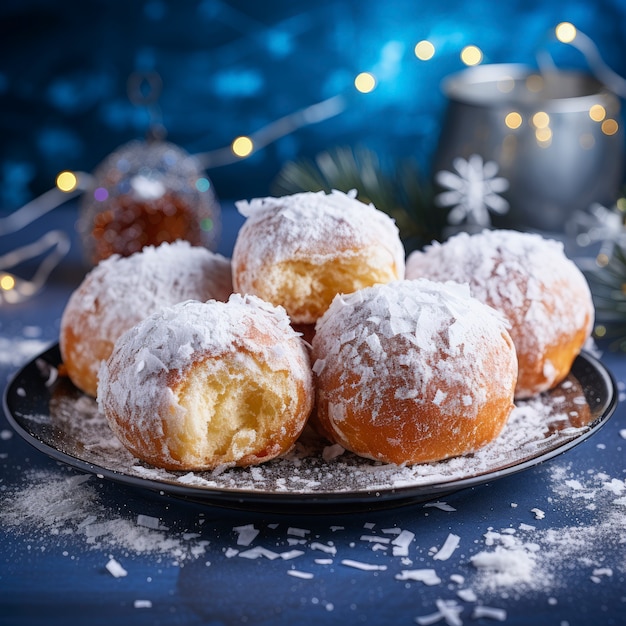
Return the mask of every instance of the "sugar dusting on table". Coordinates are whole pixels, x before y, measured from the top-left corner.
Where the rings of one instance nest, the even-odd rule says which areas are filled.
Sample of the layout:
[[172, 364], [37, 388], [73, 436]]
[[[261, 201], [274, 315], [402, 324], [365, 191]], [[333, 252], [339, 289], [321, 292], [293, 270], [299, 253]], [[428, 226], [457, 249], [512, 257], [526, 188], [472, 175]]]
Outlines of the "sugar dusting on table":
[[[141, 515], [132, 520], [109, 510], [104, 506], [95, 484], [90, 475], [63, 473], [44, 471], [35, 471], [25, 473], [25, 484], [3, 494], [1, 500], [0, 522], [17, 533], [27, 533], [33, 537], [42, 539], [51, 536], [79, 539], [87, 546], [94, 549], [128, 551], [134, 554], [156, 554], [165, 555], [180, 561], [203, 554], [208, 541], [188, 541], [181, 537], [168, 537], [167, 529], [160, 526], [157, 518]], [[156, 519], [156, 526], [145, 522], [149, 519]]]
[[[505, 622], [514, 602], [529, 596], [548, 607], [571, 601], [577, 591], [564, 587], [572, 573], [597, 585], [626, 576], [626, 481], [623, 473], [615, 477], [593, 467], [575, 471], [565, 456], [535, 469], [546, 482], [548, 497], [535, 502], [493, 502], [494, 517], [511, 519], [506, 528], [494, 527], [487, 511], [471, 520], [475, 505], [472, 496], [455, 498], [453, 503], [442, 500], [411, 506], [411, 515], [387, 513], [384, 526], [374, 521], [365, 522], [362, 532], [355, 532], [349, 517], [338, 526], [336, 516], [329, 517], [326, 527], [318, 521], [316, 532], [289, 523], [289, 518], [278, 518], [280, 523], [232, 521], [238, 514], [231, 513], [225, 522], [209, 520], [200, 512], [188, 528], [172, 527], [164, 505], [156, 515], [150, 504], [138, 498], [129, 508], [111, 509], [102, 488], [107, 483], [97, 476], [80, 474], [61, 466], [43, 471], [24, 471], [22, 484], [0, 483], [0, 523], [8, 533], [24, 539], [27, 551], [98, 551], [104, 574], [119, 578], [122, 584], [133, 576], [132, 560], [139, 557], [154, 559], [155, 577], [165, 567], [183, 568], [198, 562], [207, 567], [228, 567], [231, 560], [239, 562], [238, 571], [257, 577], [263, 561], [273, 561], [273, 575], [282, 568], [285, 577], [311, 588], [311, 604], [328, 614], [336, 610], [338, 600], [329, 592], [321, 600], [319, 583], [330, 588], [339, 569], [358, 572], [358, 576], [388, 577], [413, 597], [423, 585], [436, 592], [436, 600], [414, 610], [415, 623], [459, 625], [478, 620]], [[81, 410], [88, 418], [75, 428], [97, 455], [102, 444], [140, 473], [159, 476], [160, 471], [138, 465], [108, 433], [104, 436], [91, 402], [82, 399]], [[318, 478], [305, 472], [306, 456], [298, 449], [283, 463], [289, 463], [295, 477], [276, 482], [279, 488], [315, 487]], [[521, 444], [529, 435], [518, 427], [537, 428], [543, 409], [528, 402], [517, 409], [513, 419], [521, 420], [508, 445]], [[407, 480], [406, 468], [394, 468], [368, 463], [369, 470], [358, 468], [360, 476], [387, 486], [390, 480]], [[238, 473], [247, 477], [248, 484], [257, 488], [269, 482], [263, 467]], [[426, 518], [433, 516], [442, 530], [436, 541], [423, 539]], [[228, 471], [208, 478], [187, 474], [173, 478], [192, 485], [197, 480], [232, 480]], [[335, 449], [327, 452], [325, 463], [337, 469], [337, 461], [346, 463], [347, 453]], [[0, 452], [5, 463], [10, 462], [12, 437], [0, 437]], [[467, 470], [465, 458], [446, 463], [447, 471]], [[150, 610], [153, 601], [138, 597], [133, 607]], [[553, 512], [559, 510], [559, 519], [571, 519], [571, 523], [555, 527]], [[622, 446], [626, 435], [622, 428], [610, 445]], [[408, 480], [419, 479], [420, 471], [409, 475]], [[359, 559], [354, 558], [354, 548], [359, 547]], [[606, 446], [598, 446], [599, 455]]]
[[[484, 618], [506, 622], [506, 606], [526, 596], [543, 597], [547, 605], [558, 603], [559, 596], [573, 593], [564, 586], [564, 573], [576, 568], [580, 576], [600, 585], [611, 577], [626, 575], [626, 480], [593, 470], [577, 475], [564, 460], [543, 467], [550, 494], [549, 499], [522, 509], [500, 501], [493, 506], [514, 511], [513, 524], [502, 529], [490, 526], [487, 517], [472, 530], [458, 514], [472, 505], [471, 498], [457, 499], [455, 507], [444, 501], [414, 506], [412, 516], [397, 515], [408, 526], [384, 525], [366, 521], [361, 532], [333, 524], [334, 516], [328, 520], [327, 528], [317, 523], [317, 531], [289, 524], [289, 518], [278, 518], [279, 523], [232, 523], [228, 529], [204, 518], [201, 512], [193, 528], [169, 529], [162, 518], [140, 513], [134, 517], [109, 509], [99, 490], [103, 483], [95, 476], [80, 475], [63, 468], [25, 474], [24, 484], [0, 491], [0, 523], [11, 532], [28, 536], [29, 549], [57, 544], [61, 550], [70, 540], [81, 549], [101, 551], [103, 571], [121, 579], [132, 575], [129, 565], [139, 555], [155, 555], [162, 566], [182, 567], [201, 558], [209, 568], [215, 561], [225, 568], [232, 559], [252, 564], [270, 560], [280, 563], [285, 575], [313, 585], [318, 578], [330, 582], [338, 567], [359, 571], [362, 576], [389, 576], [413, 595], [423, 585], [439, 591], [433, 610], [416, 611], [416, 623], [425, 624], [439, 622], [453, 625]], [[460, 531], [443, 533], [434, 547], [424, 541], [419, 531], [428, 516], [445, 516], [444, 527]], [[551, 525], [551, 510], [572, 511], [585, 510], [592, 513], [586, 523], [575, 514], [571, 525], [556, 528]], [[537, 519], [532, 509], [547, 510], [544, 519]], [[331, 612], [335, 606], [329, 599], [324, 609]], [[358, 559], [352, 556], [357, 543], [360, 549]], [[258, 575], [258, 565], [250, 575]]]
[[29, 333], [22, 337], [8, 338], [4, 337], [0, 337], [0, 366], [7, 366], [12, 368], [16, 368], [32, 357], [40, 353], [47, 347], [49, 342], [44, 341], [40, 339], [37, 327], [26, 327], [31, 329]]

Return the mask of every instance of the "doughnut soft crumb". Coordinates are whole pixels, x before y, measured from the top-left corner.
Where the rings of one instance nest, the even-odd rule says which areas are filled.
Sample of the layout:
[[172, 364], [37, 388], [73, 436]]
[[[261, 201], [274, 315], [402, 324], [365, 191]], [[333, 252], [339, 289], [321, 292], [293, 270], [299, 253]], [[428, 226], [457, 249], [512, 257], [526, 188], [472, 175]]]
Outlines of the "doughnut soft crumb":
[[100, 369], [98, 402], [113, 431], [127, 448], [139, 458], [158, 467], [173, 470], [211, 470], [224, 466], [254, 466], [290, 450], [306, 424], [313, 405], [314, 392], [308, 352], [305, 343], [291, 327], [285, 312], [254, 297], [233, 294], [227, 303], [190, 301], [167, 308], [149, 317], [119, 338], [109, 359]]
[[254, 294], [273, 304], [283, 306], [295, 324], [314, 324], [328, 307], [336, 294], [352, 292], [371, 285], [404, 278], [405, 266], [405, 252], [396, 225], [390, 217], [370, 204], [362, 203], [352, 195], [336, 191], [328, 194], [322, 191], [299, 193], [279, 198], [260, 198], [235, 203], [246, 219], [238, 234], [233, 251], [233, 283], [237, 292]]

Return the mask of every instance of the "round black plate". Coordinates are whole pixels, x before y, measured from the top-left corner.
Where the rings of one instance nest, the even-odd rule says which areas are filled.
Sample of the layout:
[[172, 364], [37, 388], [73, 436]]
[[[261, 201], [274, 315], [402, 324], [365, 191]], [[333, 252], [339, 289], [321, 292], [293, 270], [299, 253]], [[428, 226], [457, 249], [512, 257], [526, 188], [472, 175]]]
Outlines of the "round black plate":
[[584, 352], [576, 359], [569, 377], [555, 389], [530, 401], [519, 402], [501, 436], [476, 454], [430, 464], [407, 467], [380, 464], [330, 446], [306, 430], [292, 453], [283, 458], [252, 468], [234, 468], [219, 472], [174, 472], [156, 469], [134, 458], [116, 439], [93, 399], [82, 394], [66, 379], [59, 376], [60, 354], [56, 344], [26, 364], [13, 378], [6, 388], [4, 406], [9, 421], [19, 435], [36, 448], [53, 458], [85, 471], [97, 474], [118, 482], [212, 505], [278, 512], [316, 513], [378, 509], [431, 500], [461, 489], [485, 483], [530, 468], [563, 452], [582, 442], [604, 425], [613, 413], [617, 404], [617, 390], [612, 376], [596, 358]]

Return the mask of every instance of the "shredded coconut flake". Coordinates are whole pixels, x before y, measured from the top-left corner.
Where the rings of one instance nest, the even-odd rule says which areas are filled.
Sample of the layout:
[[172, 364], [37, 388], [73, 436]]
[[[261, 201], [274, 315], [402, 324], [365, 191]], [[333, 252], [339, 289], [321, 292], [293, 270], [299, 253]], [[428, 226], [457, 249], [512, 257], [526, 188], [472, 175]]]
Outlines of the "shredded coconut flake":
[[388, 568], [386, 565], [382, 565], [376, 564], [366, 563], [350, 559], [342, 559], [341, 564], [345, 566], [350, 567], [364, 571], [384, 571]]
[[460, 542], [460, 538], [457, 534], [450, 533], [446, 539], [443, 545], [437, 552], [433, 557], [434, 560], [447, 560], [451, 557], [453, 552], [458, 546]]
[[419, 569], [417, 570], [403, 570], [394, 577], [398, 580], [405, 581], [409, 580], [414, 581], [421, 582], [428, 586], [439, 585], [442, 581], [436, 573], [434, 569]]
[[116, 578], [125, 577], [128, 573], [121, 565], [121, 564], [114, 559], [110, 558], [105, 567], [110, 574]]

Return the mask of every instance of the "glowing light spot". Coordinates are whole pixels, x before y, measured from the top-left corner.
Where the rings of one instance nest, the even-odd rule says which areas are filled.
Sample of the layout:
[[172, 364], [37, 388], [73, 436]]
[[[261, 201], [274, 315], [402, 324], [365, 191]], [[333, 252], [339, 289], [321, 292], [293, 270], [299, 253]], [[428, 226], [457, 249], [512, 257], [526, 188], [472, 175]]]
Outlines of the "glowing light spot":
[[460, 56], [463, 63], [469, 66], [474, 66], [480, 64], [483, 59], [483, 53], [478, 47], [473, 45], [470, 45], [465, 47], [462, 51]]
[[583, 149], [592, 149], [595, 144], [595, 140], [594, 136], [590, 133], [583, 133], [579, 138], [579, 143]]
[[355, 77], [354, 84], [357, 90], [362, 93], [367, 93], [372, 92], [376, 85], [376, 79], [371, 73], [367, 72], [362, 72]]
[[537, 74], [531, 74], [526, 80], [526, 86], [528, 90], [534, 93], [538, 93], [543, 89], [544, 85], [544, 81], [543, 77]]
[[254, 148], [254, 144], [250, 138], [246, 136], [240, 136], [235, 139], [232, 144], [232, 150], [235, 155], [243, 158], [249, 156], [252, 152]]
[[540, 111], [533, 115], [532, 121], [534, 125], [537, 129], [543, 129], [547, 128], [550, 122], [549, 116], [546, 112]]
[[577, 34], [577, 30], [575, 26], [569, 22], [561, 22], [556, 26], [555, 30], [555, 34], [558, 40], [563, 43], [570, 43], [576, 38]]
[[600, 122], [604, 120], [606, 116], [606, 110], [603, 106], [599, 104], [595, 104], [590, 107], [589, 112], [590, 117], [593, 121]]
[[5, 291], [11, 291], [15, 286], [15, 281], [14, 277], [9, 274], [3, 274], [0, 278], [0, 288]]
[[602, 122], [601, 129], [603, 133], [610, 136], [616, 134], [619, 128], [618, 123], [614, 119], [608, 118], [610, 119], [606, 119]]
[[200, 226], [203, 231], [208, 232], [212, 231], [214, 227], [214, 223], [212, 219], [210, 218], [205, 218], [200, 221]]
[[626, 212], [626, 198], [622, 197], [621, 197], [617, 200], [616, 204], [617, 208], [622, 212]]
[[72, 172], [68, 171], [64, 171], [59, 173], [56, 179], [56, 184], [59, 190], [66, 192], [70, 192], [74, 190], [77, 186], [78, 182], [77, 176]]
[[205, 192], [209, 190], [211, 186], [211, 185], [210, 181], [206, 178], [202, 177], [196, 180], [195, 185], [197, 190], [201, 192]]
[[506, 115], [505, 119], [505, 123], [508, 128], [513, 129], [518, 129], [522, 124], [523, 120], [521, 115], [517, 112], [513, 111]]
[[510, 93], [515, 87], [515, 81], [512, 77], [508, 76], [504, 76], [497, 81], [496, 86], [498, 90], [502, 93]]
[[552, 135], [552, 131], [548, 128], [538, 128], [535, 133], [536, 138], [541, 144], [545, 144], [551, 141]]
[[595, 335], [598, 337], [604, 337], [606, 334], [606, 327], [603, 325], [597, 325], [595, 328]]
[[434, 45], [430, 42], [426, 40], [422, 40], [416, 44], [414, 51], [416, 57], [421, 60], [424, 61], [430, 60], [435, 54], [435, 49]]
[[603, 253], [600, 253], [596, 258], [596, 262], [599, 267], [603, 267], [607, 266], [609, 262], [609, 258], [607, 254]]
[[109, 196], [107, 189], [100, 187], [99, 187], [94, 190], [94, 194], [93, 194], [96, 201], [100, 202], [104, 202]]

